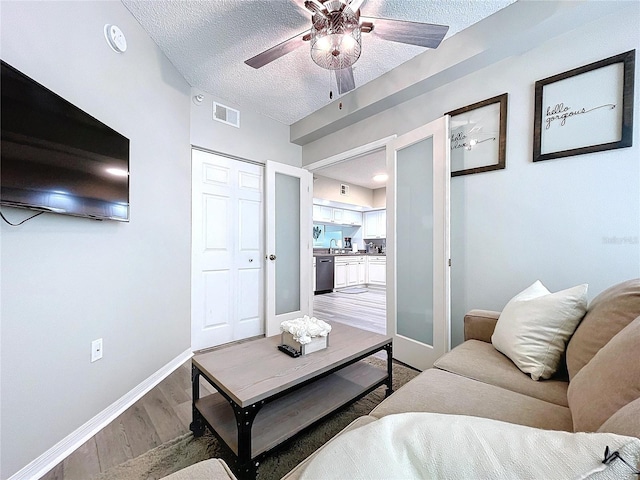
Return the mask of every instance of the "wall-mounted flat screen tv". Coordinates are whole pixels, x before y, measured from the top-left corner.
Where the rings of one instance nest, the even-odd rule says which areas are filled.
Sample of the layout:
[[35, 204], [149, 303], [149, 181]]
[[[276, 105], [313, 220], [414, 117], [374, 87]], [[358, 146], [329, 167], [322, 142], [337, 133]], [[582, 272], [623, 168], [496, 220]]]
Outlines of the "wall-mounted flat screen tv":
[[2, 205], [92, 218], [129, 221], [129, 139], [122, 135], [6, 63], [2, 60], [0, 86], [1, 92], [0, 201]]

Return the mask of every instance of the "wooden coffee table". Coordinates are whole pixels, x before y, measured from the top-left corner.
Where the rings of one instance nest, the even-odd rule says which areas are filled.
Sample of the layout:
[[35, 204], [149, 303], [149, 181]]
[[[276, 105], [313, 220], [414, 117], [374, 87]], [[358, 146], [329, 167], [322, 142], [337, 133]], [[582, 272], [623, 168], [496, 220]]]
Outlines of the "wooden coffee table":
[[[293, 358], [278, 350], [280, 335], [238, 344], [194, 356], [192, 360], [193, 417], [190, 428], [196, 436], [202, 435], [206, 425], [233, 452], [238, 461], [234, 469], [241, 478], [255, 478], [257, 461], [270, 450], [315, 424], [333, 412], [358, 399], [386, 383], [386, 396], [392, 393], [392, 338], [337, 323], [333, 323], [327, 348], [304, 356]], [[383, 369], [361, 360], [381, 350], [387, 351], [387, 368]], [[200, 398], [200, 375], [216, 389], [217, 393]]]

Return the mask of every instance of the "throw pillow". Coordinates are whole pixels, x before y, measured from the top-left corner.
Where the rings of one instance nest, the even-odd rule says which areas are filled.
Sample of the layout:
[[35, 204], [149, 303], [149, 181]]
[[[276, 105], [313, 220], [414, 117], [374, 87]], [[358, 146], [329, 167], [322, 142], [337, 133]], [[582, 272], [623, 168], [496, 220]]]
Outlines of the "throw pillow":
[[605, 423], [609, 418], [631, 402], [640, 398], [640, 322], [640, 316], [613, 337], [576, 375], [570, 382], [567, 394], [568, 402], [571, 412], [575, 431], [595, 431]]
[[609, 288], [597, 295], [589, 304], [588, 311], [567, 346], [567, 364], [570, 380], [593, 358], [600, 349], [604, 346], [619, 332], [640, 315], [640, 277], [620, 283]]
[[530, 375], [535, 380], [550, 378], [556, 371], [569, 339], [586, 312], [587, 306], [587, 285], [583, 284], [554, 293], [549, 292], [539, 280], [510, 300], [501, 313], [492, 336], [492, 343], [496, 349], [511, 359], [521, 371]]

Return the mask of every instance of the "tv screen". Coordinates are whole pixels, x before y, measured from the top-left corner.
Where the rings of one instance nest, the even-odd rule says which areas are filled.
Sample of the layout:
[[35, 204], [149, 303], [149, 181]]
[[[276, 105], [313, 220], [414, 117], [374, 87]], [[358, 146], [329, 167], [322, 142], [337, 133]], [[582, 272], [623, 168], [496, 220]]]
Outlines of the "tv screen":
[[129, 221], [129, 139], [117, 132], [6, 63], [2, 60], [0, 86], [1, 92], [0, 201], [2, 205], [101, 219]]

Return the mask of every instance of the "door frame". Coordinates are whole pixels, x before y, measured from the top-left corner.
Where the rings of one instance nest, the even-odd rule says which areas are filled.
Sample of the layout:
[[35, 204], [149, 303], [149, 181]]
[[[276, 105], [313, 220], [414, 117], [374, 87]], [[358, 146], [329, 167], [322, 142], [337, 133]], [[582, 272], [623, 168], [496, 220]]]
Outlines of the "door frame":
[[[317, 170], [341, 163], [377, 151], [384, 149], [386, 150], [389, 143], [398, 136], [394, 134], [366, 144], [353, 148], [302, 167], [308, 170], [312, 173]], [[385, 299], [388, 299], [388, 284], [385, 287]]]
[[316, 170], [337, 164], [385, 148], [389, 142], [398, 136], [395, 134], [357, 147], [353, 148], [310, 164], [302, 167], [313, 173]]

